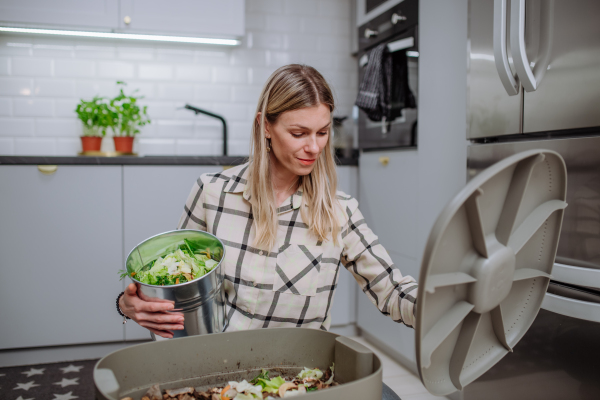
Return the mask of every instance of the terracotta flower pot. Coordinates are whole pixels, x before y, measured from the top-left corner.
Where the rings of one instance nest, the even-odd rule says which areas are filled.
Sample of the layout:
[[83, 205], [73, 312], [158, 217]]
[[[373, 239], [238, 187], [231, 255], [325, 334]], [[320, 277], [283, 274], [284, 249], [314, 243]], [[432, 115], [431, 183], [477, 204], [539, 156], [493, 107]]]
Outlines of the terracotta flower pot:
[[133, 145], [134, 137], [132, 136], [126, 136], [116, 137], [117, 136], [113, 137], [114, 141], [115, 149], [116, 152], [127, 153], [132, 153], [133, 151]]
[[81, 137], [82, 147], [82, 152], [96, 151], [100, 151], [102, 142], [102, 137], [92, 136], [83, 136]]

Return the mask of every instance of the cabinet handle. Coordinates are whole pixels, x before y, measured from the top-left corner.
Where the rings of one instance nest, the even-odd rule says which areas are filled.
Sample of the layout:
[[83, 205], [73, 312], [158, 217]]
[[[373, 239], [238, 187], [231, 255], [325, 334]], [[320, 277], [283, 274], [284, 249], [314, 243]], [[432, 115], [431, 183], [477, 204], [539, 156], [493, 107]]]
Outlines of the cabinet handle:
[[39, 171], [43, 174], [47, 175], [51, 175], [55, 173], [57, 170], [58, 166], [56, 165], [38, 165], [37, 167]]
[[379, 156], [379, 161], [383, 166], [387, 166], [388, 165], [390, 160], [388, 156], [381, 156], [380, 158]]
[[372, 36], [376, 36], [378, 35], [378, 31], [372, 30], [368, 28], [366, 28], [364, 32], [364, 37], [368, 39], [369, 38]]
[[393, 25], [397, 24], [400, 21], [406, 21], [407, 19], [407, 17], [402, 15], [396, 14], [398, 13], [393, 13], [392, 18], [391, 16], [391, 21]]
[[124, 22], [127, 26], [128, 25], [131, 23], [131, 17], [129, 16], [125, 16], [124, 18]]
[[501, 81], [508, 95], [512, 96], [519, 93], [519, 83], [511, 71], [508, 60], [507, 47], [507, 0], [494, 0], [493, 25], [493, 45], [495, 64]]

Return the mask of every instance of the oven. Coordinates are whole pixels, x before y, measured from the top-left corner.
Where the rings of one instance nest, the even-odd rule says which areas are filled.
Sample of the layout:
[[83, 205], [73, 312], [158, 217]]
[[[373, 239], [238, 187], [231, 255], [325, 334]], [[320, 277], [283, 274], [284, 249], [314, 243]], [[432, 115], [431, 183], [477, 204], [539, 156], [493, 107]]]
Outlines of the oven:
[[[362, 108], [358, 112], [358, 126], [359, 148], [363, 150], [370, 150], [406, 147], [413, 147], [417, 145], [418, 66], [419, 55], [418, 36], [418, 0], [392, 1], [374, 0], [370, 1], [359, 1], [357, 20], [359, 24], [358, 28], [358, 47], [359, 89], [368, 69], [369, 59], [374, 49], [381, 44], [386, 44], [389, 55], [396, 66], [392, 75], [392, 82], [398, 80], [407, 81], [409, 90], [412, 97], [410, 102], [404, 102], [406, 90], [398, 90], [398, 86], [393, 83], [390, 96], [392, 104], [405, 104], [398, 116], [390, 120], [386, 120], [385, 116], [379, 120], [372, 120]], [[386, 8], [377, 15], [376, 11]], [[367, 13], [360, 13], [369, 9]], [[366, 16], [372, 19], [365, 20]]]

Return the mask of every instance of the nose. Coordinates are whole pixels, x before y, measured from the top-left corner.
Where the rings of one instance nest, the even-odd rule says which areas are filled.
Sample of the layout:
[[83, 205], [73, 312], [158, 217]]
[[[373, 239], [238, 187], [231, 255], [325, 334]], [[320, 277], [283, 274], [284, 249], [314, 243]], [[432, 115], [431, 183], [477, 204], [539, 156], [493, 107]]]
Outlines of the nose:
[[308, 136], [307, 141], [305, 148], [305, 152], [315, 154], [319, 153], [319, 148], [317, 140], [317, 135], [313, 134]]

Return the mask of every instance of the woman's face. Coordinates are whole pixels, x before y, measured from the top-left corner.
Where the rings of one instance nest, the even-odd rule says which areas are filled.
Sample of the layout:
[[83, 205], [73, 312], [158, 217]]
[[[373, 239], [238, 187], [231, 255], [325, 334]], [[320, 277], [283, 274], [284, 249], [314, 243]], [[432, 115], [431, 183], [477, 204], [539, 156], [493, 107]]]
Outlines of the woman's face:
[[271, 139], [271, 153], [277, 168], [282, 168], [296, 175], [308, 175], [314, 167], [316, 160], [320, 155], [329, 140], [330, 124], [331, 119], [329, 107], [321, 103], [319, 106], [303, 108], [282, 113], [274, 124], [267, 124], [266, 131], [266, 136]]

